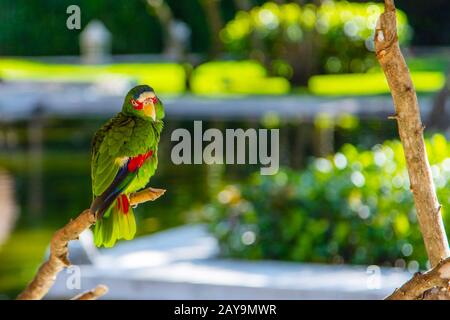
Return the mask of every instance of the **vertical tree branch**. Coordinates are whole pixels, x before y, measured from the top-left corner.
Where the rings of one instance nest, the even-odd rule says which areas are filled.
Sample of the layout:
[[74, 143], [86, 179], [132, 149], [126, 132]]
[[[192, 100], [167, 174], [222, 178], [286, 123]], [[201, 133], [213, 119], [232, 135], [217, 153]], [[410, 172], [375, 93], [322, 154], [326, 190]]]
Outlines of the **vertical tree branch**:
[[393, 99], [400, 138], [404, 149], [410, 182], [411, 190], [413, 195], [419, 223], [430, 263], [434, 267], [442, 260], [449, 256], [448, 241], [445, 232], [441, 214], [441, 207], [438, 201], [425, 148], [423, 133], [424, 128], [420, 116], [418, 101], [408, 68], [399, 47], [397, 36], [396, 11], [393, 0], [385, 0], [385, 12], [380, 16], [375, 33], [375, 46], [377, 58], [386, 76]]
[[173, 14], [171, 9], [167, 3], [163, 0], [144, 0], [147, 8], [150, 14], [154, 13], [159, 21], [162, 29], [163, 43], [164, 45], [163, 52], [167, 54], [170, 50], [170, 46], [172, 45], [173, 41], [173, 36], [170, 30], [171, 26], [173, 22]]
[[250, 0], [234, 0], [235, 8], [236, 6], [237, 10], [245, 11], [249, 11], [252, 7], [252, 4]]
[[216, 58], [222, 53], [223, 47], [222, 43], [220, 39], [220, 32], [223, 27], [223, 20], [221, 16], [220, 7], [220, 0], [200, 0], [203, 7], [210, 30], [210, 37], [211, 41], [210, 54], [211, 58]]

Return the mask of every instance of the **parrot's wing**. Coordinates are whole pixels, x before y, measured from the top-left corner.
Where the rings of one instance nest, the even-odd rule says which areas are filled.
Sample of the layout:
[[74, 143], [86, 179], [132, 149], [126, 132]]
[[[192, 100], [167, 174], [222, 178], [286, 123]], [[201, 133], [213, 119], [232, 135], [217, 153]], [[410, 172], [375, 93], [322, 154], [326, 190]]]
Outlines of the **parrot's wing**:
[[92, 144], [92, 164], [91, 168], [92, 180], [92, 189], [94, 197], [101, 195], [113, 182], [120, 169], [125, 164], [128, 154], [122, 154], [126, 148], [122, 148], [127, 142], [128, 144], [136, 122], [131, 118], [122, 116], [120, 114], [113, 118], [100, 129], [95, 135]]
[[154, 174], [158, 163], [158, 145], [160, 138], [160, 136], [163, 125], [162, 121], [155, 121], [150, 123], [150, 127], [146, 126], [142, 126], [136, 129], [134, 133], [141, 138], [135, 139], [125, 146], [124, 147], [125, 150], [140, 150], [141, 153], [145, 152], [152, 151], [152, 155], [149, 161], [149, 165], [147, 165], [140, 167], [137, 173], [137, 179], [133, 183], [129, 189], [139, 189], [145, 186], [145, 185]]

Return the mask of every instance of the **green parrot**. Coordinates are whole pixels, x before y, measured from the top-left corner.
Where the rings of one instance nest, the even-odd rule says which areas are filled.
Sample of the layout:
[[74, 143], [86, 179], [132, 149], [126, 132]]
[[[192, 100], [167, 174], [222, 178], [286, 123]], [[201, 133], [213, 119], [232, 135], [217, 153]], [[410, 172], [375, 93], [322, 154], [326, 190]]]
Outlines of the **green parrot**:
[[129, 91], [123, 103], [122, 111], [102, 126], [95, 134], [92, 143], [91, 169], [93, 200], [90, 208], [97, 218], [94, 228], [94, 241], [96, 246], [112, 247], [118, 239], [132, 240], [136, 231], [136, 223], [129, 199], [130, 194], [144, 188], [154, 174], [158, 163], [157, 155], [159, 139], [163, 127], [164, 109], [163, 105], [156, 95], [153, 89], [147, 85], [139, 85]]

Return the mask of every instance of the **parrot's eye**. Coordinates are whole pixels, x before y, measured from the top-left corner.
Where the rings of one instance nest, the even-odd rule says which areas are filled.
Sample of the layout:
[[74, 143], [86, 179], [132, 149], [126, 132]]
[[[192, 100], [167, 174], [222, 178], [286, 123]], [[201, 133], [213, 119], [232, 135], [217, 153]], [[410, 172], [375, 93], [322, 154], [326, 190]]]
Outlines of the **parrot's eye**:
[[156, 104], [158, 102], [158, 98], [155, 96], [151, 98], [153, 104]]

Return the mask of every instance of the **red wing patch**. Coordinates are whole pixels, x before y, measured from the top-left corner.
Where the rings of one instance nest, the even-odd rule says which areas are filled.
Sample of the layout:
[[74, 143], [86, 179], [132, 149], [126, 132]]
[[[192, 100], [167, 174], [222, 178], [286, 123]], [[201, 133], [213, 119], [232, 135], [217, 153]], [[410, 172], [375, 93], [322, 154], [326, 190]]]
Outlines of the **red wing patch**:
[[151, 150], [144, 154], [143, 154], [133, 157], [129, 160], [127, 168], [129, 172], [133, 172], [140, 168], [146, 160], [152, 156], [153, 152], [152, 150]]

